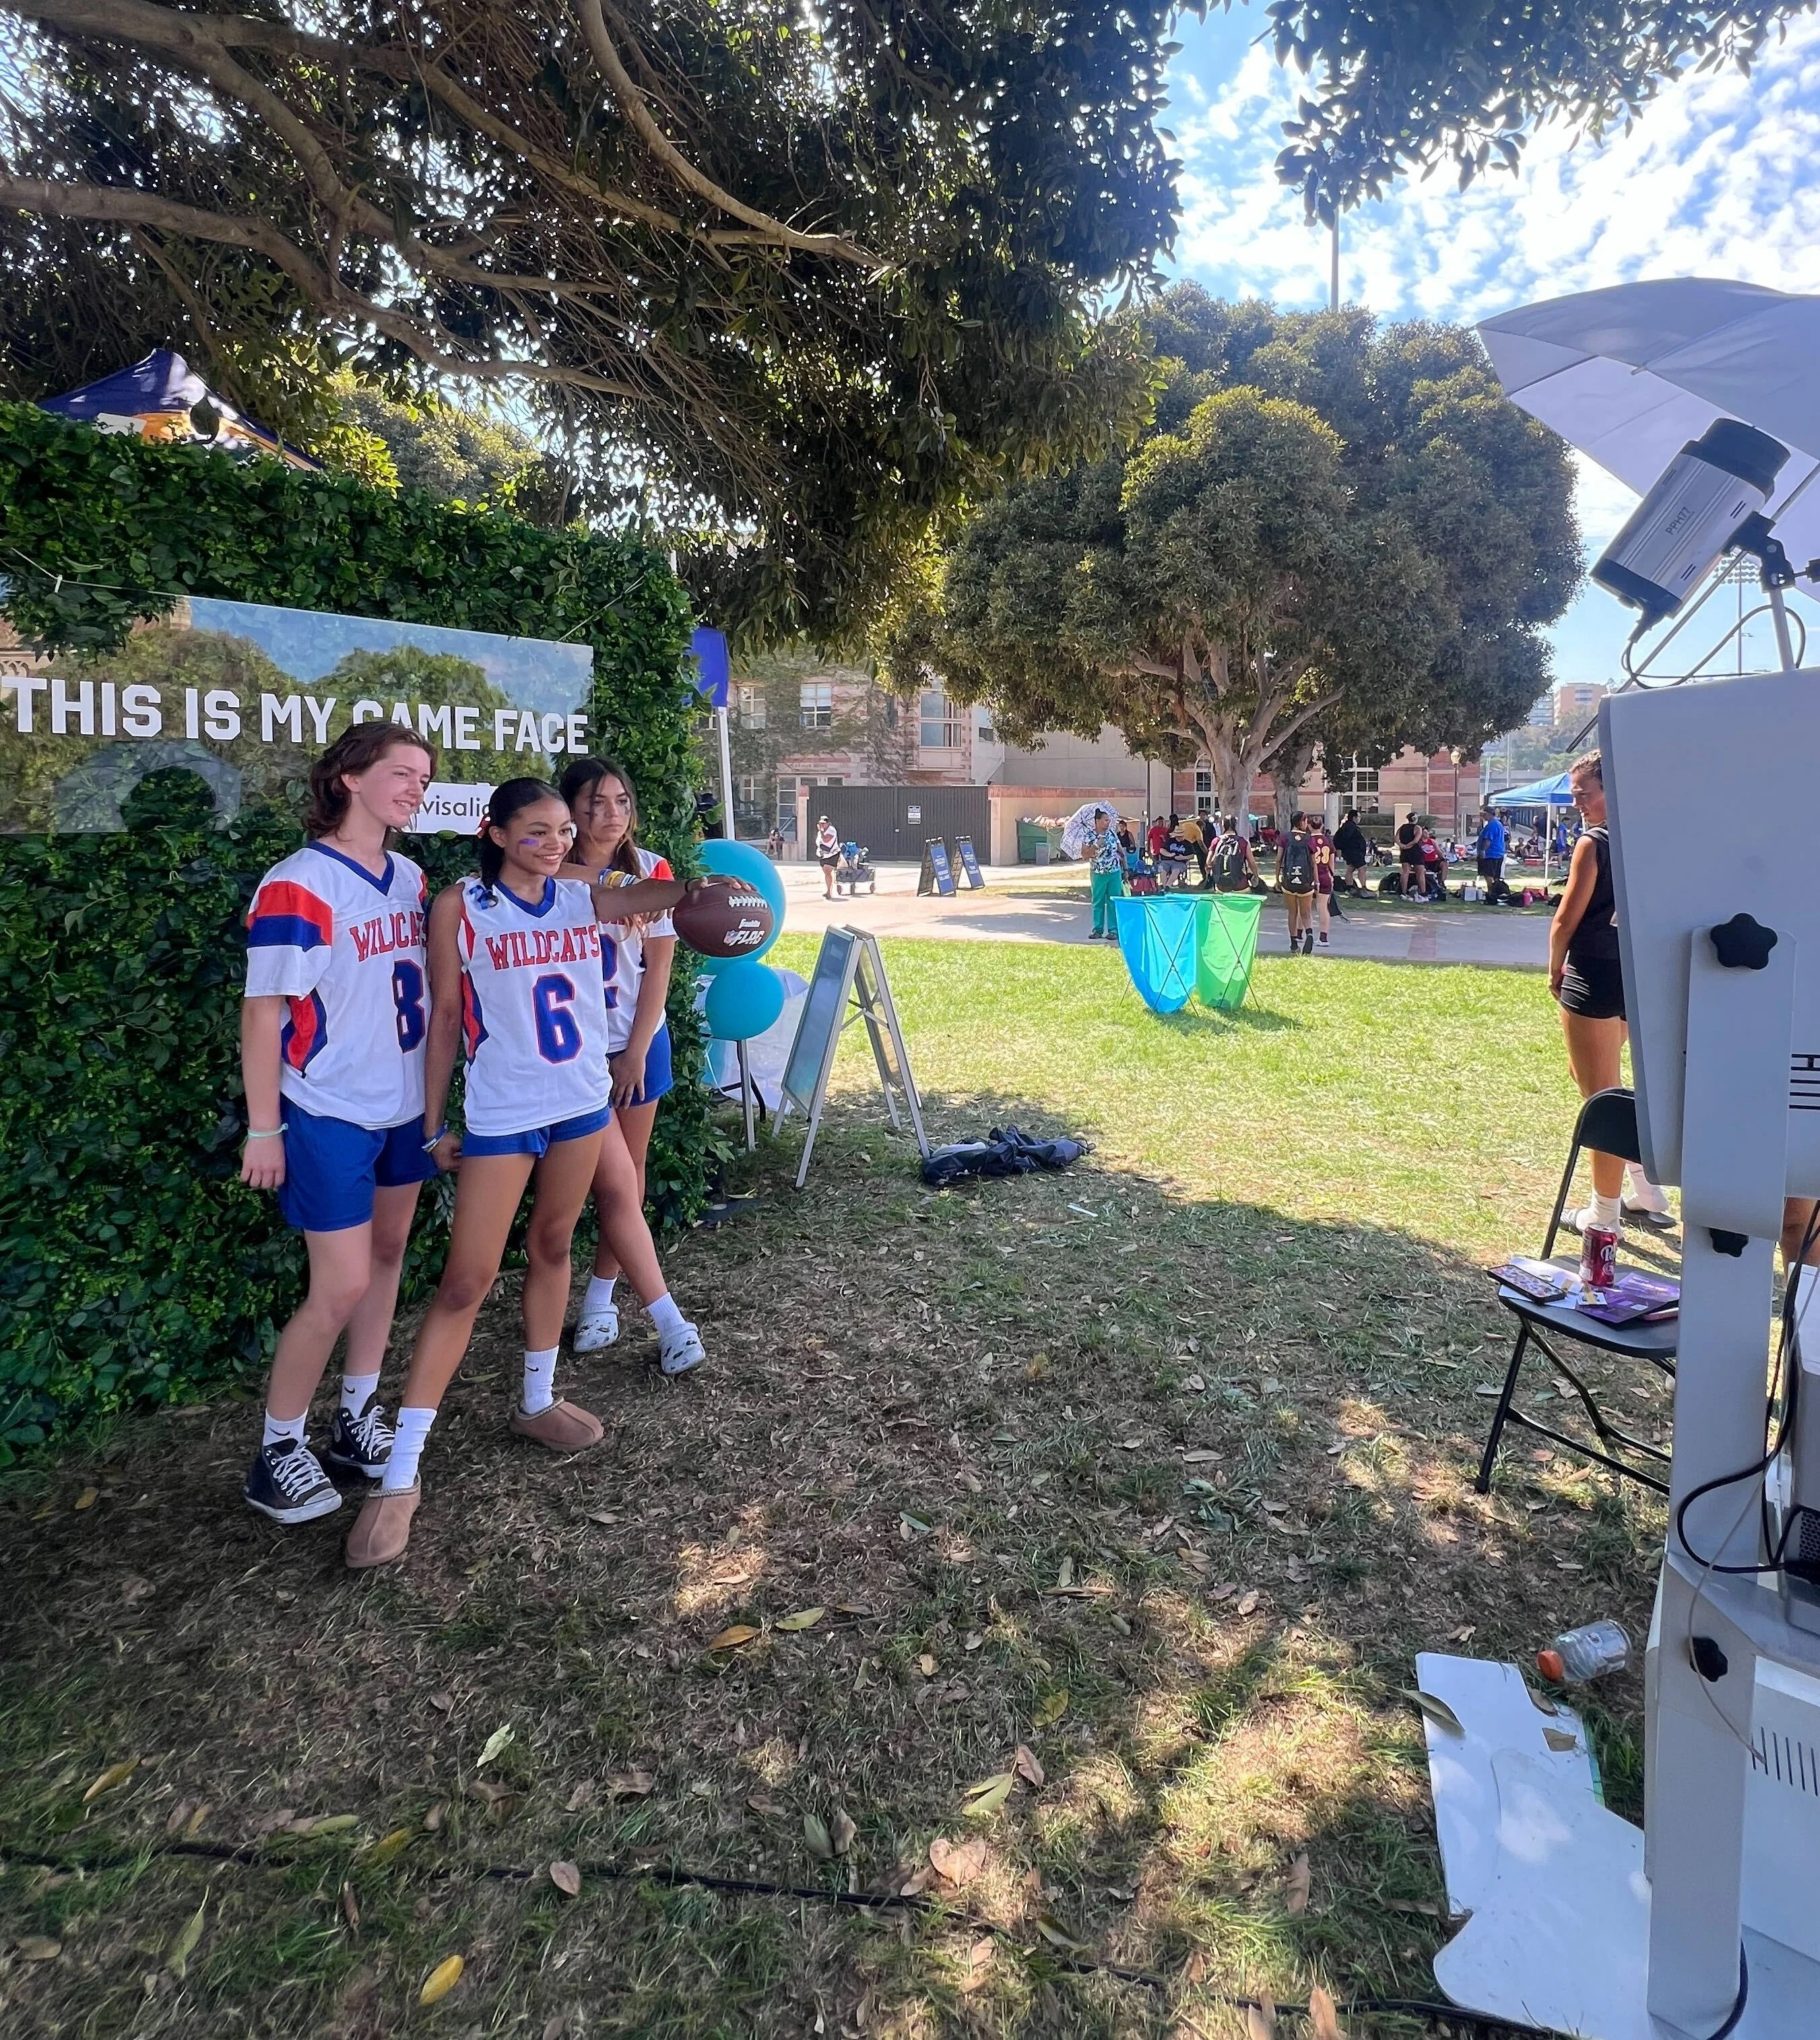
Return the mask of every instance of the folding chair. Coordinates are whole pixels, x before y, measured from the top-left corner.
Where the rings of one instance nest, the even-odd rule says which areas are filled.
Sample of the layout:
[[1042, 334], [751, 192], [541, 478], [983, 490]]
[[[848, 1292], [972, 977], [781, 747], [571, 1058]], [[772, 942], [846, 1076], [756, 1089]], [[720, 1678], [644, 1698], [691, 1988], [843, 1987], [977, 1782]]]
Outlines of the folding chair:
[[[1670, 1453], [1628, 1433], [1602, 1411], [1582, 1377], [1560, 1356], [1550, 1339], [1572, 1341], [1602, 1353], [1647, 1363], [1673, 1380], [1677, 1348], [1678, 1319], [1620, 1326], [1606, 1325], [1575, 1308], [1571, 1300], [1544, 1304], [1501, 1285], [1498, 1299], [1518, 1320], [1517, 1334], [1476, 1478], [1478, 1492], [1488, 1493], [1500, 1441], [1506, 1426], [1513, 1425], [1666, 1495], [1668, 1483], [1646, 1465], [1628, 1463], [1620, 1452], [1667, 1469]], [[1584, 1103], [1578, 1118], [1540, 1255], [1567, 1271], [1578, 1269], [1578, 1254], [1555, 1256], [1555, 1247], [1582, 1151], [1600, 1151], [1641, 1163], [1634, 1093], [1615, 1087], [1596, 1094]], [[1557, 1376], [1569, 1383], [1589, 1419], [1602, 1450], [1555, 1429], [1513, 1406], [1520, 1372], [1531, 1345], [1538, 1348]]]

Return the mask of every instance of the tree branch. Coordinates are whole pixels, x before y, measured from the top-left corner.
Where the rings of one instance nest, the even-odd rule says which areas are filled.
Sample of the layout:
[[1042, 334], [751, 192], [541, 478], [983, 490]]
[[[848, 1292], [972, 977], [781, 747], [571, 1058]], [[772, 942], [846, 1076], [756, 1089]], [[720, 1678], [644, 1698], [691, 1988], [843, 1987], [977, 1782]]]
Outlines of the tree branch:
[[263, 254], [283, 272], [308, 299], [325, 309], [354, 314], [411, 351], [428, 368], [454, 376], [485, 380], [535, 379], [642, 402], [648, 394], [619, 381], [562, 366], [491, 357], [478, 360], [447, 352], [451, 337], [350, 289], [265, 221], [205, 211], [138, 190], [15, 177], [0, 170], [0, 205], [31, 213], [153, 227], [181, 237], [244, 248]]
[[827, 256], [875, 269], [883, 266], [881, 260], [843, 235], [804, 234], [740, 201], [691, 164], [664, 135], [611, 41], [600, 0], [577, 0], [578, 13], [589, 47], [630, 124], [651, 152], [686, 189], [782, 245], [806, 253]]

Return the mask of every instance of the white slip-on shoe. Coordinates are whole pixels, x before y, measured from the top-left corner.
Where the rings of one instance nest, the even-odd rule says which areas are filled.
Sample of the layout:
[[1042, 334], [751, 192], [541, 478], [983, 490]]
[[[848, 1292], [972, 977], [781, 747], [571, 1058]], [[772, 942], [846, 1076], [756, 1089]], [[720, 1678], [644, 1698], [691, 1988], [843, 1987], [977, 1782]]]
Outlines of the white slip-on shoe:
[[621, 1328], [618, 1307], [611, 1303], [583, 1314], [578, 1320], [573, 1340], [573, 1350], [577, 1354], [584, 1354], [603, 1349], [618, 1342]]
[[661, 1372], [667, 1376], [678, 1376], [691, 1370], [706, 1361], [706, 1353], [698, 1330], [694, 1324], [685, 1321], [673, 1334], [664, 1340], [661, 1345], [659, 1359]]

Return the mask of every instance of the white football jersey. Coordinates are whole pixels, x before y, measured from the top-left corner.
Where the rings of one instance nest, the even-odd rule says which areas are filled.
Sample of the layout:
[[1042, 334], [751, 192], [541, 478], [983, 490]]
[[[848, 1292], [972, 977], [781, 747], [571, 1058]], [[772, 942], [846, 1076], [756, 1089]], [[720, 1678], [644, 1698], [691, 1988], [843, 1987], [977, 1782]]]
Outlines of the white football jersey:
[[281, 1032], [280, 1085], [282, 1095], [312, 1113], [379, 1131], [421, 1117], [424, 1102], [424, 1050], [428, 1016], [425, 945], [427, 889], [422, 870], [407, 858], [392, 853], [379, 877], [321, 841], [313, 841], [268, 870], [257, 889], [248, 919], [247, 996], [284, 996], [290, 1009]]
[[[630, 1039], [645, 970], [645, 942], [653, 937], [674, 937], [675, 930], [669, 915], [653, 917], [642, 929], [630, 922], [601, 923], [600, 928], [607, 1015], [607, 1052], [611, 1056], [623, 1049]], [[642, 880], [669, 880], [675, 875], [666, 858], [634, 845]]]
[[491, 892], [475, 877], [463, 881], [458, 942], [463, 970], [463, 1027], [467, 1060], [464, 1112], [466, 1125], [477, 1134], [498, 1135], [527, 1132], [597, 1111], [610, 1102], [605, 989], [600, 933], [589, 887], [577, 881], [547, 879], [541, 904], [529, 907], [501, 883]]

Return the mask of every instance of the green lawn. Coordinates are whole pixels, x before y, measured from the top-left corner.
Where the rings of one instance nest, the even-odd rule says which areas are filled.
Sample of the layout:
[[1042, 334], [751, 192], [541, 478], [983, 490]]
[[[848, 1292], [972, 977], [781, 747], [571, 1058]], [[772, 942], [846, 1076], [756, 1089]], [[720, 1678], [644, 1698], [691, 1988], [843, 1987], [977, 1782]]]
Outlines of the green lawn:
[[[1431, 1997], [1441, 1897], [1418, 1715], [1399, 1695], [1422, 1648], [1518, 1659], [1569, 1621], [1647, 1619], [1662, 1512], [1604, 1477], [1513, 1444], [1491, 1498], [1469, 1485], [1508, 1337], [1483, 1265], [1537, 1242], [1574, 1110], [1552, 1010], [1538, 974], [1266, 958], [1243, 1014], [1149, 1015], [1110, 950], [892, 941], [885, 953], [935, 1138], [1005, 1123], [1086, 1136], [1094, 1153], [1064, 1174], [926, 1193], [878, 1107], [869, 1057], [850, 1039], [807, 1190], [792, 1192], [797, 1130], [745, 1167], [762, 1201], [736, 1225], [674, 1243], [667, 1265], [714, 1357], [701, 1379], [658, 1383], [643, 1321], [604, 1362], [565, 1364], [562, 1385], [608, 1423], [600, 1452], [557, 1467], [504, 1436], [517, 1352], [509, 1277], [431, 1446], [417, 1545], [395, 1575], [353, 1580], [338, 1567], [336, 1523], [277, 1533], [237, 1503], [252, 1411], [236, 1404], [128, 1425], [93, 1452], [27, 1469], [2, 1490], [11, 1584], [1, 1644], [0, 2019], [10, 2034], [607, 2034], [1223, 2036], [1245, 2032], [1233, 1995]], [[1590, 1712], [1612, 1803], [1639, 1812], [1639, 1680], [1603, 1688]], [[1041, 1776], [969, 1813], [969, 1788], [1010, 1773], [1021, 1745]], [[422, 1980], [451, 1953], [466, 1970], [440, 2005], [417, 2007]], [[1354, 2038], [1431, 2029], [1369, 2011], [1346, 2017]], [[790, 1892], [901, 1893], [916, 1902], [856, 1909]], [[1634, 1425], [1665, 1422], [1654, 1390], [1624, 1403]], [[581, 1867], [578, 1897], [550, 1882], [552, 1861]], [[681, 1871], [778, 1891], [667, 1882]], [[806, 969], [813, 944], [790, 938], [778, 957]], [[140, 1764], [84, 1802], [110, 1765]]]

